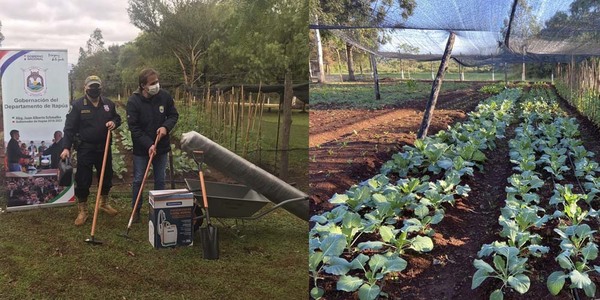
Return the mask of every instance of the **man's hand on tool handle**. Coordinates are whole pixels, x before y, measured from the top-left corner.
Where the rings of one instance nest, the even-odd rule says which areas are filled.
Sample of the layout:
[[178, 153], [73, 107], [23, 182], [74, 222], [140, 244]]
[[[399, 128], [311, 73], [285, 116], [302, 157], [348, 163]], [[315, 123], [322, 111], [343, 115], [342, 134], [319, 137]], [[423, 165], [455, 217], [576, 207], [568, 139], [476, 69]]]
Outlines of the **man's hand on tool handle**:
[[157, 130], [156, 134], [159, 136], [158, 140], [162, 139], [162, 137], [167, 135], [167, 129], [165, 127], [161, 127]]
[[108, 129], [112, 131], [113, 130], [116, 128], [116, 124], [112, 121], [109, 121], [105, 124]]
[[[164, 127], [160, 127], [156, 132], [158, 138], [157, 143], [159, 142], [162, 137], [167, 135], [167, 129]], [[152, 145], [149, 149], [148, 153], [150, 157], [156, 155], [156, 145]]]
[[64, 149], [60, 155], [60, 157], [63, 161], [64, 160], [70, 156], [70, 150], [68, 149]]

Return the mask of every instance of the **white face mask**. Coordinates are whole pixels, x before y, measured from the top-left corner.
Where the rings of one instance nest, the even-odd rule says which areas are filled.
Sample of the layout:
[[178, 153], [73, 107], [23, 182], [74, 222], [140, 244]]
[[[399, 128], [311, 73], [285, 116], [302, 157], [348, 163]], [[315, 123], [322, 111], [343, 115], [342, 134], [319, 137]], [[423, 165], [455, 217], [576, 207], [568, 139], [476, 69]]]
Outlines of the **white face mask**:
[[154, 96], [152, 95], [156, 95], [159, 92], [160, 88], [160, 87], [159, 83], [154, 84], [156, 85], [152, 85], [148, 86], [148, 94]]

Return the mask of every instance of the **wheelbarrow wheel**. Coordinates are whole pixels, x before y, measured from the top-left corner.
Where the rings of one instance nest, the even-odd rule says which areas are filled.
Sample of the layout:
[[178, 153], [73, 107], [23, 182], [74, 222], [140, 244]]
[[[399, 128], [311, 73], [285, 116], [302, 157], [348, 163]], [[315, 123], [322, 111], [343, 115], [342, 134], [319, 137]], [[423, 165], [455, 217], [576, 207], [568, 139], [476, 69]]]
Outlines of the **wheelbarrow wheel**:
[[200, 206], [195, 206], [194, 210], [193, 227], [193, 232], [198, 232], [199, 228], [203, 225], [205, 217], [204, 216], [204, 212]]

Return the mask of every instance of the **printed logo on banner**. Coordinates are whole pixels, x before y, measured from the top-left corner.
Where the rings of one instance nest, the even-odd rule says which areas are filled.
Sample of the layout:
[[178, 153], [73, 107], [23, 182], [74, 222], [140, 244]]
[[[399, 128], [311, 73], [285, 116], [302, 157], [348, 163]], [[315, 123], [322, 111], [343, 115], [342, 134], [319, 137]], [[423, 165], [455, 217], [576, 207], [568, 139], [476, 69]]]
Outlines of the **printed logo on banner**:
[[46, 90], [46, 69], [42, 69], [38, 67], [32, 67], [28, 69], [23, 69], [25, 91], [28, 95], [33, 96], [41, 96], [45, 94]]
[[104, 110], [107, 112], [109, 112], [110, 109], [108, 105], [104, 105]]

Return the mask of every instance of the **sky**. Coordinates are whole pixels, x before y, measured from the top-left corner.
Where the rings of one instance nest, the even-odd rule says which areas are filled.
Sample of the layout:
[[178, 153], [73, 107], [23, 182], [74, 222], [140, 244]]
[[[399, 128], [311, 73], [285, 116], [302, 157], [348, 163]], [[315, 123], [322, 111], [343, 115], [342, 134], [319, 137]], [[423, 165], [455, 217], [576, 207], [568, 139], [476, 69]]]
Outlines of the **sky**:
[[5, 38], [0, 48], [5, 49], [68, 49], [68, 64], [76, 64], [79, 56], [79, 47], [85, 48], [86, 43], [95, 28], [99, 28], [102, 32], [106, 48], [111, 45], [116, 44], [120, 45], [135, 39], [140, 32], [130, 21], [127, 11], [128, 1], [124, 0], [100, 1], [60, 0], [38, 0], [34, 1], [12, 0], [0, 0], [0, 21], [2, 25], [0, 29]]

